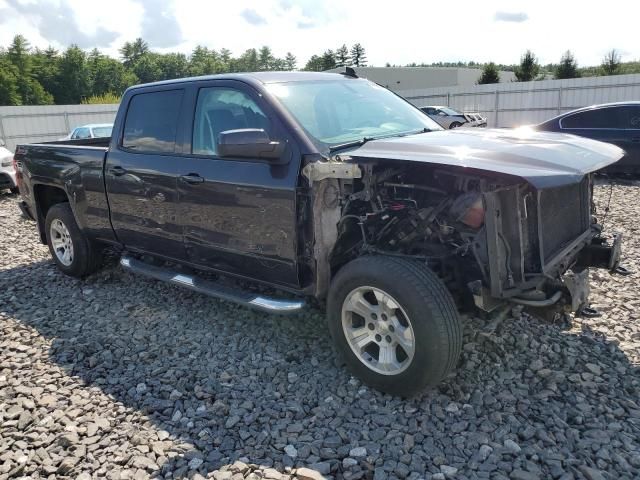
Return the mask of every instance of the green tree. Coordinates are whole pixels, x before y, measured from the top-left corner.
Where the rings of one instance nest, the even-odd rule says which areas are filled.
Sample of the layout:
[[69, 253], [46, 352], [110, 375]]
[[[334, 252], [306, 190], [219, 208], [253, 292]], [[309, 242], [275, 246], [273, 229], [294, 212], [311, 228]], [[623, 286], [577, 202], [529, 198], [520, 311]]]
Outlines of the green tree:
[[357, 43], [352, 46], [350, 53], [351, 55], [351, 62], [353, 66], [361, 67], [366, 66], [367, 63], [365, 49], [360, 43]]
[[560, 62], [555, 71], [555, 79], [563, 79], [576, 78], [580, 76], [578, 69], [577, 63], [571, 51], [567, 50], [561, 58]]
[[17, 72], [17, 90], [20, 97], [20, 103], [24, 105], [34, 105], [49, 104], [53, 103], [53, 99], [52, 95], [45, 91], [41, 84], [34, 78], [33, 69], [33, 60], [29, 43], [23, 35], [16, 35], [7, 51], [7, 59], [15, 68]]
[[347, 48], [346, 44], [344, 44], [335, 51], [336, 66], [339, 67], [351, 66], [351, 57], [349, 53], [349, 49]]
[[601, 64], [601, 69], [604, 75], [615, 75], [620, 73], [621, 61], [621, 57], [616, 49], [611, 49], [605, 56]]
[[157, 56], [157, 64], [160, 71], [160, 79], [164, 80], [167, 79], [183, 78], [189, 76], [189, 63], [185, 55], [180, 53], [170, 53]]
[[17, 68], [10, 62], [8, 60], [5, 55], [0, 55], [0, 105], [20, 105], [22, 100], [18, 90], [18, 77], [19, 73]]
[[522, 82], [535, 80], [540, 72], [540, 66], [536, 57], [530, 50], [527, 50], [521, 58], [520, 63], [516, 68], [514, 72], [517, 80], [518, 81]]
[[59, 70], [60, 56], [58, 51], [54, 47], [49, 47], [44, 50], [36, 49], [32, 55], [33, 63], [33, 77], [41, 84], [45, 91], [52, 93], [58, 90], [57, 79]]
[[297, 70], [296, 69], [297, 60], [296, 58], [291, 52], [287, 52], [286, 56], [284, 60], [285, 64], [285, 69], [289, 71]]
[[494, 84], [500, 82], [500, 78], [498, 69], [494, 61], [489, 63], [485, 64], [482, 70], [482, 73], [477, 82], [479, 84]]
[[262, 46], [258, 54], [257, 70], [264, 71], [272, 70], [273, 64], [275, 60], [271, 50], [268, 46]]
[[335, 55], [333, 51], [329, 49], [330, 50], [326, 50], [320, 58], [321, 58], [322, 67], [322, 71], [328, 70], [332, 69], [336, 67], [336, 60]]
[[210, 50], [206, 47], [201, 46], [197, 46], [193, 51], [189, 60], [189, 74], [193, 76], [208, 75], [224, 71], [223, 64], [218, 53], [214, 50]]
[[141, 83], [148, 83], [161, 80], [163, 72], [158, 63], [158, 55], [154, 53], [146, 53], [137, 59], [133, 67], [133, 72], [137, 77]]
[[116, 60], [103, 55], [95, 48], [89, 55], [87, 62], [89, 73], [91, 97], [99, 97], [108, 94], [121, 95], [127, 87], [136, 84], [138, 80], [134, 73], [126, 69], [122, 63]]
[[71, 45], [63, 54], [59, 63], [59, 69], [56, 80], [57, 88], [53, 93], [57, 104], [79, 104], [83, 97], [91, 96], [91, 82], [86, 53], [76, 45]]
[[309, 71], [316, 71], [318, 72], [324, 70], [323, 65], [324, 65], [323, 61], [321, 57], [317, 55], [312, 55], [305, 65], [304, 70]]
[[247, 50], [234, 62], [231, 63], [234, 64], [233, 71], [250, 72], [259, 71], [258, 52], [253, 48]]
[[133, 42], [127, 42], [121, 47], [119, 51], [123, 60], [124, 65], [128, 68], [132, 68], [141, 57], [146, 54], [150, 52], [148, 44], [142, 38], [138, 38]]

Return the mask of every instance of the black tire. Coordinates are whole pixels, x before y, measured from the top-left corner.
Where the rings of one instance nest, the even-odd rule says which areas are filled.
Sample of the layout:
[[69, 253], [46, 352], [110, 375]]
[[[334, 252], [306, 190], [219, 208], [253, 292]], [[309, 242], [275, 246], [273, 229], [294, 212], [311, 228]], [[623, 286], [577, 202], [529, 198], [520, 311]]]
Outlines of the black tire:
[[458, 122], [453, 122], [449, 125], [449, 129], [452, 129], [460, 127], [462, 124]]
[[[45, 223], [45, 232], [48, 246], [52, 257], [58, 268], [64, 273], [70, 276], [78, 278], [83, 278], [97, 270], [101, 266], [102, 260], [102, 249], [90, 241], [83, 232], [79, 229], [69, 203], [61, 203], [53, 206], [48, 210]], [[73, 250], [73, 256], [69, 265], [65, 265], [58, 256], [53, 245], [52, 240], [51, 225], [56, 219], [63, 223], [68, 231]]]
[[[405, 397], [413, 396], [427, 387], [437, 385], [456, 365], [460, 354], [462, 341], [462, 329], [456, 305], [450, 293], [440, 279], [422, 263], [405, 258], [386, 256], [364, 256], [349, 263], [340, 270], [332, 281], [328, 297], [327, 312], [329, 328], [338, 352], [352, 373], [367, 384], [384, 392]], [[357, 356], [349, 345], [342, 323], [343, 304], [351, 292], [364, 286], [376, 288], [390, 295], [410, 319], [415, 345], [413, 357], [403, 371], [396, 374], [384, 374], [374, 371]]]

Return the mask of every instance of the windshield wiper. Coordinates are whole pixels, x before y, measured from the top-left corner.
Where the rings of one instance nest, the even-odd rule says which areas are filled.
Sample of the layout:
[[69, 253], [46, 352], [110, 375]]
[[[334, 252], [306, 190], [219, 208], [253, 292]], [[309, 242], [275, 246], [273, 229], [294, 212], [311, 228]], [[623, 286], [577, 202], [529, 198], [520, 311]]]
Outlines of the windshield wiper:
[[363, 137], [363, 138], [341, 144], [333, 145], [329, 147], [329, 152], [333, 153], [334, 152], [346, 148], [362, 146], [369, 141], [376, 139], [373, 137]]
[[357, 147], [361, 146], [370, 141], [395, 137], [400, 137], [417, 134], [424, 133], [432, 131], [426, 127], [415, 131], [402, 132], [374, 137], [363, 137], [359, 139], [344, 143], [330, 146], [328, 151], [332, 153], [345, 148]]

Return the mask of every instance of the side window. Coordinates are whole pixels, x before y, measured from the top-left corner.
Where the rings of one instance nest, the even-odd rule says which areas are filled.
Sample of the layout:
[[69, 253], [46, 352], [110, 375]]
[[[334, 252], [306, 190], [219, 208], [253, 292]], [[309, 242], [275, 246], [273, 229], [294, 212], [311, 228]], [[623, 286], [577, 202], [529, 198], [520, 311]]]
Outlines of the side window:
[[192, 153], [204, 155], [216, 155], [219, 133], [230, 130], [250, 128], [263, 129], [269, 133], [269, 122], [267, 116], [249, 96], [243, 92], [232, 88], [220, 87], [203, 88], [199, 91], [195, 113], [192, 144]]
[[180, 108], [184, 90], [170, 90], [138, 94], [131, 99], [125, 121], [122, 147], [141, 152], [150, 152], [171, 153], [175, 152], [176, 138]]
[[89, 128], [77, 128], [74, 132], [73, 139], [83, 139], [90, 138], [90, 132]]
[[611, 107], [609, 108], [599, 108], [577, 113], [566, 117], [561, 120], [561, 128], [566, 129], [576, 128], [577, 129], [617, 129], [624, 128], [624, 116], [620, 108]]

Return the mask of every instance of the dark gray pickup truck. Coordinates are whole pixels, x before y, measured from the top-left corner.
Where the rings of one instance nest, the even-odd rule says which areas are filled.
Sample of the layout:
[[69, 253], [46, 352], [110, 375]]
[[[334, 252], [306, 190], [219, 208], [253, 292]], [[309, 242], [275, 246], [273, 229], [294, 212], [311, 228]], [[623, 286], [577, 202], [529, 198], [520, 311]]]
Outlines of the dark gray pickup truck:
[[306, 73], [267, 73], [224, 75], [169, 81], [133, 87], [124, 93], [111, 138], [18, 146], [16, 152], [23, 211], [35, 219], [42, 242], [46, 242], [59, 269], [80, 278], [100, 267], [102, 250], [109, 246], [122, 254], [121, 263], [126, 269], [267, 312], [296, 312], [311, 298], [326, 308], [329, 328], [337, 349], [353, 372], [372, 386], [394, 394], [410, 395], [441, 380], [458, 362], [462, 339], [458, 308], [492, 309], [507, 303], [575, 311], [588, 306], [588, 267], [617, 269], [621, 237], [604, 235], [594, 215], [591, 172], [617, 161], [624, 153], [617, 147], [569, 135], [501, 130], [443, 130], [421, 111], [389, 91], [348, 71], [344, 74]]

